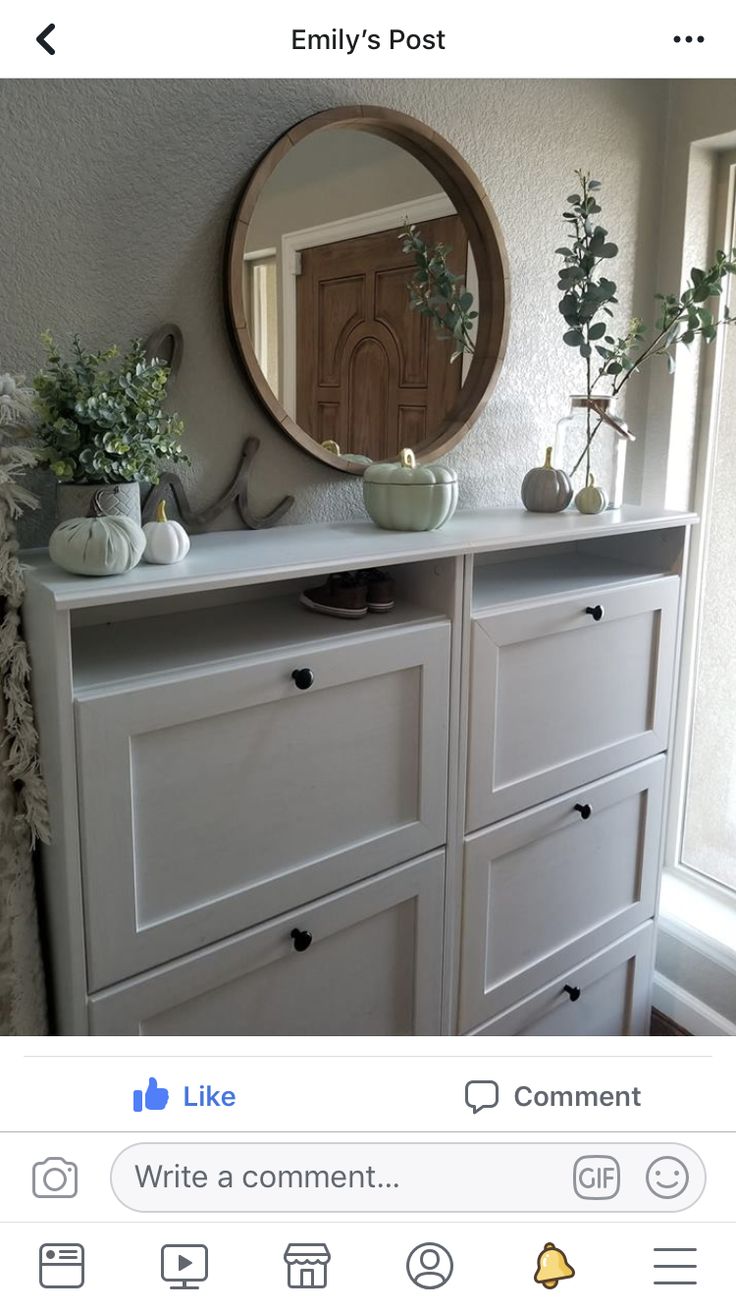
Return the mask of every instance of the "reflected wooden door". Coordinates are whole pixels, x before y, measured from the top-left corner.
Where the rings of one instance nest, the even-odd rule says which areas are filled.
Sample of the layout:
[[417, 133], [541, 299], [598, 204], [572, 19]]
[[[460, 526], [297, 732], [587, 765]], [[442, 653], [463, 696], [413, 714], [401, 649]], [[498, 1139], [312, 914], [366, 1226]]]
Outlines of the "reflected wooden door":
[[[393, 458], [403, 446], [419, 448], [436, 435], [455, 403], [462, 383], [462, 358], [450, 364], [452, 341], [439, 339], [428, 320], [410, 307], [407, 285], [412, 275], [413, 257], [402, 252], [399, 228], [303, 250], [297, 286], [297, 422], [318, 441], [335, 440], [343, 452], [368, 455], [372, 459]], [[461, 219], [455, 215], [422, 223], [421, 231], [428, 243], [442, 242], [451, 247], [450, 268], [464, 276], [467, 262], [467, 237]]]

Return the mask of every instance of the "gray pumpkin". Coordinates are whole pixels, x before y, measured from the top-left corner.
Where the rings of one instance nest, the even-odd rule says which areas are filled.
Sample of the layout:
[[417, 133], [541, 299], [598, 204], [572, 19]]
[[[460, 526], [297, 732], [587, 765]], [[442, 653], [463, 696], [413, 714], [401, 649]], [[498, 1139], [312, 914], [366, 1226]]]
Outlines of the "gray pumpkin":
[[563, 470], [553, 468], [551, 463], [552, 447], [547, 447], [544, 465], [530, 470], [525, 476], [521, 488], [521, 499], [526, 509], [531, 512], [548, 513], [558, 512], [565, 509], [571, 502], [573, 491], [570, 479]]

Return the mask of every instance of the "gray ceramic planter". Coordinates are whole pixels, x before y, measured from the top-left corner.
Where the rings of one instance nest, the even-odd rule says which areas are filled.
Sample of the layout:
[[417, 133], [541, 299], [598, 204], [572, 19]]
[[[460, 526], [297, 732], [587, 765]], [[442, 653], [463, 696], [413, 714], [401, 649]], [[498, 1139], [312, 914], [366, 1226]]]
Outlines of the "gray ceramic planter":
[[100, 505], [105, 513], [124, 515], [141, 525], [141, 506], [140, 485], [136, 483], [110, 484], [92, 484], [58, 483], [56, 493], [57, 522], [61, 523], [71, 518], [92, 516], [92, 502], [96, 494], [100, 492]]

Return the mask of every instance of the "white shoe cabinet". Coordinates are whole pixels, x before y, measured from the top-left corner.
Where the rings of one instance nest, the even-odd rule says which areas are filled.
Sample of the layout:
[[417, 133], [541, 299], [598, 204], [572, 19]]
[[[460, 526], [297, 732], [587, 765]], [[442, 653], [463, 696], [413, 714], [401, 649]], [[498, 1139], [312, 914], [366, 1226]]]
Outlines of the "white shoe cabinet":
[[[388, 534], [361, 522], [197, 537], [186, 561], [170, 568], [142, 565], [122, 578], [84, 579], [63, 574], [40, 552], [27, 553], [25, 623], [54, 838], [42, 855], [42, 888], [56, 1029], [60, 1034], [229, 1035], [644, 1034], [648, 1028], [667, 768], [690, 515], [629, 509], [590, 518], [505, 511], [460, 514], [440, 533]], [[370, 566], [390, 567], [398, 592], [394, 611], [347, 622], [306, 611], [297, 602], [301, 587], [331, 571]]]

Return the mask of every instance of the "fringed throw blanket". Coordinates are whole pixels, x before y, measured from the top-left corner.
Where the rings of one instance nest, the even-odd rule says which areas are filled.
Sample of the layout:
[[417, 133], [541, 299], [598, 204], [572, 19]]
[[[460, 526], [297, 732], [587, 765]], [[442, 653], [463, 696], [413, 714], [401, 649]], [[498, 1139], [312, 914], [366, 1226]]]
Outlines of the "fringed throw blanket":
[[21, 441], [29, 432], [32, 421], [32, 392], [16, 378], [0, 374], [0, 1035], [34, 1035], [46, 1032], [45, 990], [39, 944], [32, 853], [37, 841], [49, 840], [46, 796], [38, 759], [38, 742], [29, 690], [28, 657], [20, 626], [20, 609], [23, 593], [23, 576], [17, 557], [16, 521], [24, 509], [34, 507], [35, 499], [18, 481], [35, 460], [32, 449]]

